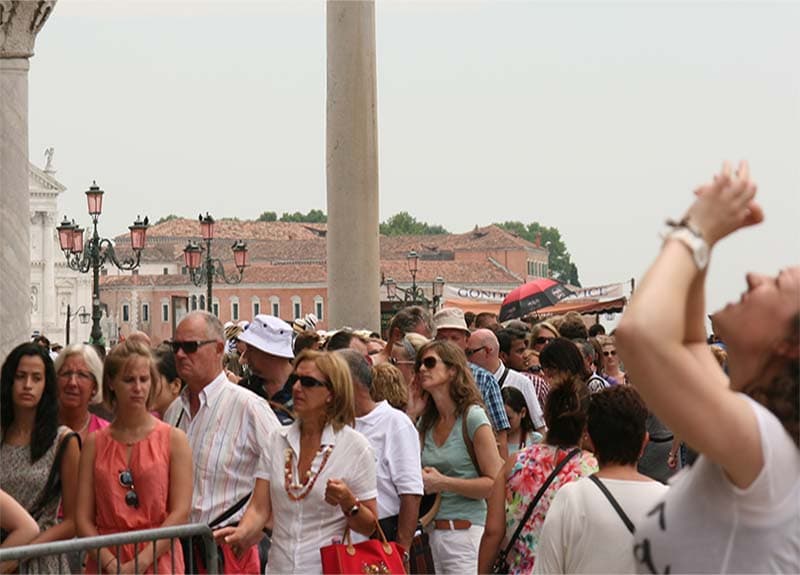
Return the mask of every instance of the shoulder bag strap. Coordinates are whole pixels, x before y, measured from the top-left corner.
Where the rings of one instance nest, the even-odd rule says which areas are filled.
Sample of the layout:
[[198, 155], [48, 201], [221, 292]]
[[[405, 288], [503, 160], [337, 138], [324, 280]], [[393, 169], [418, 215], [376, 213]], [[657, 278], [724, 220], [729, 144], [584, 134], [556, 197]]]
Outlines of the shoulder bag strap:
[[498, 381], [498, 384], [500, 388], [502, 388], [505, 381], [510, 370], [508, 366], [504, 366], [504, 370], [503, 373]]
[[239, 500], [232, 506], [225, 511], [208, 524], [209, 528], [214, 528], [228, 519], [241, 509], [247, 502], [253, 493], [249, 493]]
[[635, 534], [635, 526], [616, 500], [607, 488], [595, 474], [592, 474], [589, 478], [602, 492], [615, 510], [631, 534]]
[[574, 448], [554, 469], [540, 488], [529, 505], [524, 515], [520, 521], [514, 533], [505, 548], [501, 553], [499, 560], [504, 561], [510, 551], [521, 533], [522, 530], [529, 519], [534, 509], [552, 482], [564, 466], [575, 456], [581, 452], [581, 448]]
[[74, 431], [70, 431], [63, 435], [58, 444], [56, 454], [44, 486], [36, 503], [30, 512], [31, 516], [38, 520], [38, 517], [60, 488], [61, 484], [60, 469], [63, 456], [69, 442], [73, 437], [77, 438], [79, 451], [81, 448], [81, 442], [80, 435]]
[[462, 436], [472, 463], [479, 476], [481, 475], [481, 470], [477, 460], [473, 443], [468, 434], [467, 417], [469, 411], [472, 406], [468, 406], [464, 413], [462, 415]]

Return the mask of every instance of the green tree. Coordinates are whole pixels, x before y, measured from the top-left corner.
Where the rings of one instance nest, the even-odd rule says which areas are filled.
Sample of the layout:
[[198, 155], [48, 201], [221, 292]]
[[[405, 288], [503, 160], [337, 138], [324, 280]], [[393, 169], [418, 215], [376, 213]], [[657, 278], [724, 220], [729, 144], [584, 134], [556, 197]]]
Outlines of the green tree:
[[293, 213], [284, 212], [278, 221], [285, 222], [319, 223], [327, 223], [327, 215], [321, 210], [315, 209], [311, 209], [306, 215], [298, 211]]
[[430, 235], [445, 234], [449, 233], [445, 228], [439, 225], [431, 225], [417, 220], [407, 212], [401, 211], [380, 224], [380, 233], [387, 236], [398, 235]]
[[154, 225], [157, 225], [168, 221], [177, 219], [180, 218], [176, 215], [174, 214], [170, 214], [168, 215], [163, 217], [157, 220]]
[[548, 266], [554, 279], [580, 287], [577, 266], [572, 262], [570, 254], [557, 228], [544, 226], [535, 221], [526, 225], [518, 221], [508, 221], [495, 224], [505, 230], [514, 233], [531, 242], [536, 243], [538, 235], [541, 240], [541, 245], [549, 248], [549, 259]]
[[270, 211], [265, 211], [258, 217], [256, 221], [263, 222], [273, 222], [277, 221], [277, 216], [276, 212]]

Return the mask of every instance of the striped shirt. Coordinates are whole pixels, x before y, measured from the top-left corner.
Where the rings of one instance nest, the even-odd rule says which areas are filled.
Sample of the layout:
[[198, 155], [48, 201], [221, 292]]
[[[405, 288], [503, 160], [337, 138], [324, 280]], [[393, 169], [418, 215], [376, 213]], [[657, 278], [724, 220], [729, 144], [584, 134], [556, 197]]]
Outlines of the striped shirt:
[[[255, 477], [270, 431], [282, 427], [266, 401], [244, 388], [232, 383], [221, 373], [200, 391], [199, 396], [200, 406], [194, 418], [191, 417], [188, 388], [169, 406], [163, 420], [187, 433], [192, 452], [194, 465], [194, 486], [191, 522], [209, 523], [254, 490]], [[231, 523], [236, 521], [244, 514], [244, 507], [224, 523]]]

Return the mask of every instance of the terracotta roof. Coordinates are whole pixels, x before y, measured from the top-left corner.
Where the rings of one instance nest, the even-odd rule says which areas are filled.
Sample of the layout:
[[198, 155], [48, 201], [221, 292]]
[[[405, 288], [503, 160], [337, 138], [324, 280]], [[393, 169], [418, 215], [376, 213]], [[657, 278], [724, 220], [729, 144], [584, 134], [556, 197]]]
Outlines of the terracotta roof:
[[502, 229], [495, 225], [489, 225], [461, 234], [420, 235], [408, 236], [381, 236], [381, 258], [405, 258], [409, 251], [414, 250], [422, 257], [433, 257], [444, 252], [450, 252], [470, 250], [491, 250], [512, 248], [537, 249], [535, 244]]
[[[266, 240], [286, 240], [311, 239], [325, 237], [326, 224], [243, 221], [228, 219], [221, 219], [215, 221], [214, 238], [230, 240], [234, 239], [253, 240], [257, 239]], [[148, 227], [147, 234], [148, 238], [167, 237], [180, 238], [184, 240], [193, 239], [200, 239], [200, 225], [196, 219], [178, 218]], [[120, 238], [129, 236], [126, 234], [120, 234]]]
[[[482, 262], [420, 261], [416, 278], [418, 284], [431, 284], [436, 277], [441, 276], [447, 283], [464, 285], [475, 284], [505, 285], [514, 286], [519, 285], [519, 280], [487, 260]], [[246, 268], [243, 284], [327, 284], [327, 268], [325, 263], [307, 263], [273, 264], [257, 263]], [[132, 275], [126, 274], [117, 276], [101, 276], [101, 285], [105, 288], [136, 286], [190, 286], [189, 275]], [[381, 262], [381, 272], [384, 279], [390, 277], [403, 286], [410, 285], [412, 278], [404, 260], [390, 260]]]

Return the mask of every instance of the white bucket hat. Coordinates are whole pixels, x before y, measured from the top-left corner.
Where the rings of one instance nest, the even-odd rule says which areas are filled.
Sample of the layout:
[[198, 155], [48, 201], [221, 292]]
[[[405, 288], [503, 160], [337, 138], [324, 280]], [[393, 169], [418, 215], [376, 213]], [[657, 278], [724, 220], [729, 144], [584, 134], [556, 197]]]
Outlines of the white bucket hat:
[[262, 314], [256, 316], [244, 332], [239, 335], [238, 339], [259, 350], [274, 356], [290, 359], [294, 357], [292, 349], [292, 327], [284, 321], [274, 316]]

